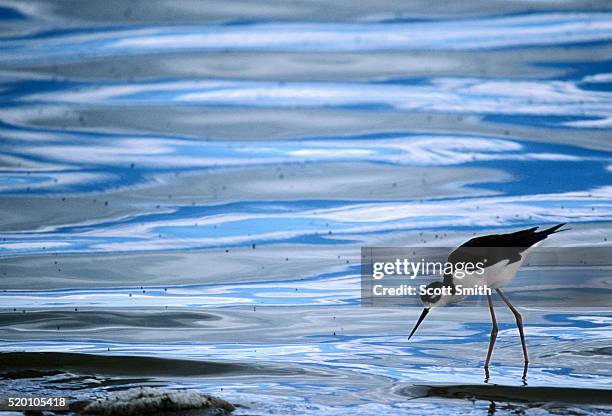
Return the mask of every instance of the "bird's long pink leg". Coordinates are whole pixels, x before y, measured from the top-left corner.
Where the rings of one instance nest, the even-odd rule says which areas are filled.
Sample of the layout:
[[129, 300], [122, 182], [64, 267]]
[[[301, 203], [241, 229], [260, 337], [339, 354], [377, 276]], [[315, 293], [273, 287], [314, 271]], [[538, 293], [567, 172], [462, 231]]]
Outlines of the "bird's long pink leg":
[[523, 320], [521, 315], [518, 311], [510, 302], [506, 296], [502, 293], [500, 289], [496, 289], [497, 292], [502, 299], [507, 305], [514, 315], [515, 317], [521, 340], [524, 358], [524, 365], [523, 378], [526, 378], [528, 365], [529, 361], [523, 327]]
[[486, 379], [487, 381], [489, 377], [489, 372], [488, 370], [490, 361], [494, 347], [498, 332], [498, 328], [495, 314], [493, 306], [492, 295], [487, 295], [488, 303], [491, 315], [492, 325], [492, 329], [490, 337], [490, 341], [488, 350], [484, 366]]

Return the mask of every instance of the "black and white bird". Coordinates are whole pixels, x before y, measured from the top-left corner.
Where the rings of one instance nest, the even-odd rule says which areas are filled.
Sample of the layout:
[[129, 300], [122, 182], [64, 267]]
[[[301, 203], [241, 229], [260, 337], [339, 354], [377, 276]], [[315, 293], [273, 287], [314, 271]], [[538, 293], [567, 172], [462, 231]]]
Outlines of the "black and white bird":
[[[538, 232], [538, 227], [505, 234], [494, 234], [472, 238], [457, 248], [449, 255], [447, 264], [473, 263], [482, 262], [486, 265], [482, 274], [472, 273], [467, 274], [454, 272], [445, 274], [442, 282], [434, 282], [427, 285], [427, 289], [441, 289], [446, 288], [446, 290], [431, 290], [425, 292], [441, 294], [428, 294], [421, 296], [421, 300], [425, 307], [408, 339], [412, 337], [432, 308], [459, 302], [463, 300], [465, 296], [456, 294], [455, 286], [460, 284], [463, 288], [485, 286], [490, 289], [494, 289], [509, 308], [515, 317], [522, 345], [524, 360], [523, 380], [526, 378], [529, 360], [523, 327], [523, 320], [521, 315], [508, 299], [501, 289], [514, 278], [525, 259], [528, 252], [549, 236], [559, 231], [566, 224], [560, 224]], [[493, 306], [492, 295], [487, 294], [488, 302], [492, 323], [492, 330], [487, 354], [484, 366], [487, 381], [489, 376], [488, 369], [498, 331], [497, 323]]]

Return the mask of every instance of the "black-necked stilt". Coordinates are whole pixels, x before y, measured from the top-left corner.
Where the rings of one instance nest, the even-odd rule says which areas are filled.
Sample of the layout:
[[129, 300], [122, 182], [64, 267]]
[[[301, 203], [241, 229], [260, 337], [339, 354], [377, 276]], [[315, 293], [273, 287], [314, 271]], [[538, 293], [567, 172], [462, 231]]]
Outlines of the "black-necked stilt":
[[[437, 290], [439, 294], [427, 294], [420, 297], [425, 307], [408, 339], [411, 338], [432, 308], [459, 302], [465, 297], [455, 294], [454, 287], [459, 284], [465, 287], [483, 285], [496, 291], [515, 317], [521, 340], [524, 359], [523, 379], [526, 377], [529, 362], [523, 327], [523, 320], [521, 315], [500, 289], [513, 279], [524, 260], [528, 251], [550, 235], [558, 231], [564, 224], [560, 224], [545, 230], [538, 231], [536, 227], [512, 233], [488, 235], [474, 238], [461, 245], [449, 255], [448, 262], [452, 264], [481, 261], [485, 263], [484, 273], [480, 275], [466, 278], [464, 273], [460, 277], [455, 274], [445, 274], [442, 282], [434, 282], [427, 285], [427, 289], [447, 288], [447, 290]], [[492, 296], [489, 292], [487, 296], [492, 323], [492, 328], [489, 346], [484, 366], [487, 381], [489, 374], [488, 369], [498, 331], [497, 323], [493, 306]], [[433, 289], [430, 293], [437, 292]]]

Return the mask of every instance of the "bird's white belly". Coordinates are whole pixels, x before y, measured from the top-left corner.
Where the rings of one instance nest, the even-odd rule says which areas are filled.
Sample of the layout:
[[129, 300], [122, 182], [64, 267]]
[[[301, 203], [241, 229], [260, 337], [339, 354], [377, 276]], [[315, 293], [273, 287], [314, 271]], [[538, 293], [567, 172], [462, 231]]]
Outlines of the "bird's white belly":
[[485, 281], [487, 286], [492, 289], [502, 288], [514, 278], [522, 264], [524, 260], [522, 258], [521, 260], [510, 264], [505, 260], [486, 268], [483, 280]]
[[480, 275], [473, 273], [462, 278], [456, 277], [453, 278], [455, 285], [460, 285], [464, 288], [472, 288], [481, 287], [485, 285], [489, 288], [494, 289], [503, 287], [514, 278], [524, 261], [524, 257], [520, 260], [511, 264], [510, 265], [508, 259], [489, 266], [484, 269], [484, 273]]

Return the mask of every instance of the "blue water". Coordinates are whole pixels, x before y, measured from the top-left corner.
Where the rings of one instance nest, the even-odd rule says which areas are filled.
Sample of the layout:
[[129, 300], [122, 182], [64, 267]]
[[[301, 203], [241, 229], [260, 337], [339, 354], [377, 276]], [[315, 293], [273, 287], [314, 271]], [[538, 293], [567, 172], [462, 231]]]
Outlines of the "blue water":
[[[612, 12], [607, 2], [461, 2], [442, 6], [428, 2], [258, 2], [254, 3], [196, 2], [138, 4], [126, 0], [114, 2], [0, 2], [0, 349], [14, 370], [36, 369], [40, 376], [5, 377], [0, 393], [44, 392], [88, 399], [118, 388], [142, 385], [185, 387], [221, 396], [241, 405], [236, 414], [361, 414], [606, 413], [612, 403], [607, 397], [612, 386], [612, 313], [610, 308], [523, 308], [531, 363], [526, 386], [522, 381], [521, 350], [511, 314], [499, 307], [500, 332], [489, 379], [493, 394], [482, 394], [482, 367], [490, 330], [486, 308], [436, 310], [411, 343], [406, 338], [419, 311], [409, 308], [381, 309], [360, 307], [360, 246], [454, 246], [473, 235], [567, 222], [572, 230], [555, 235], [549, 246], [609, 246], [612, 236]], [[553, 286], [563, 279], [585, 279], [607, 289], [612, 283], [610, 266], [585, 271], [524, 268], [507, 291], [536, 284]], [[32, 364], [30, 352], [54, 352], [58, 375]], [[62, 353], [89, 354], [116, 359], [103, 365], [86, 355], [74, 355], [80, 364], [61, 365]], [[195, 370], [210, 362], [243, 365], [240, 371]], [[188, 360], [194, 372], [174, 372], [172, 363], [162, 359]], [[147, 368], [135, 368], [134, 356], [150, 357]], [[548, 388], [557, 389], [566, 400], [551, 399]]]

